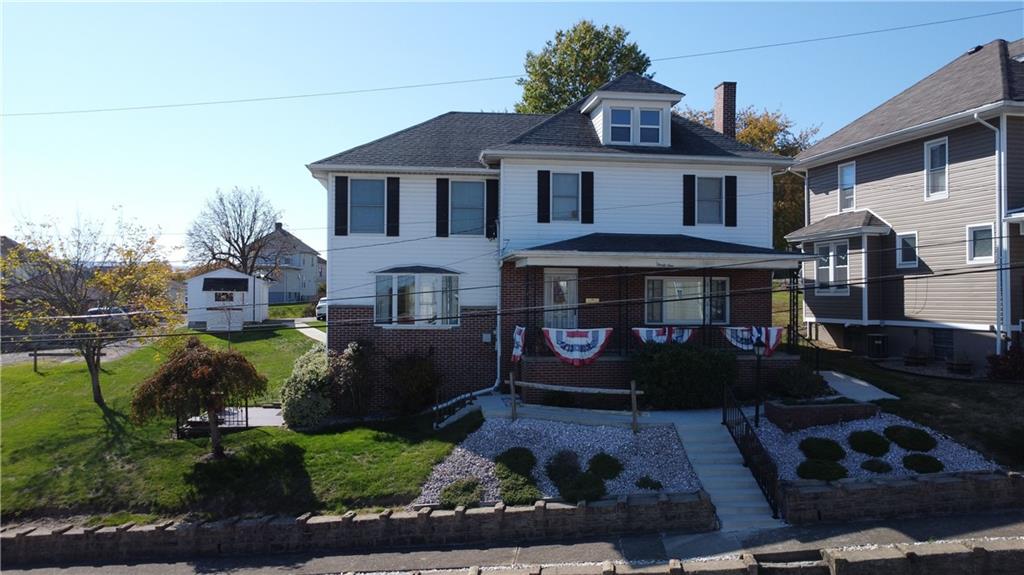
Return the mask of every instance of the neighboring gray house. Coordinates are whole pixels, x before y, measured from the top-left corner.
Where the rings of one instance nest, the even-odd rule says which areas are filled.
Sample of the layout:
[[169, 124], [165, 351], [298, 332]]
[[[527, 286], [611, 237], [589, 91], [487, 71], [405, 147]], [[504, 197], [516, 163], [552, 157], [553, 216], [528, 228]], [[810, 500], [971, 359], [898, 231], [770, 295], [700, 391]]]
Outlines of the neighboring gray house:
[[901, 355], [914, 348], [937, 358], [970, 357], [978, 367], [987, 354], [1004, 352], [1007, 340], [1019, 338], [1024, 305], [1024, 41], [997, 40], [971, 50], [800, 154], [793, 169], [806, 176], [806, 226], [786, 236], [788, 241], [819, 257], [804, 264], [806, 291], [804, 314], [813, 336], [871, 354], [887, 341], [889, 355]]
[[298, 238], [284, 229], [282, 222], [276, 222], [274, 231], [263, 238], [267, 243], [262, 253], [259, 268], [270, 282], [269, 287], [269, 303], [309, 302], [317, 296], [319, 286], [325, 283], [326, 260], [320, 257], [318, 252]]

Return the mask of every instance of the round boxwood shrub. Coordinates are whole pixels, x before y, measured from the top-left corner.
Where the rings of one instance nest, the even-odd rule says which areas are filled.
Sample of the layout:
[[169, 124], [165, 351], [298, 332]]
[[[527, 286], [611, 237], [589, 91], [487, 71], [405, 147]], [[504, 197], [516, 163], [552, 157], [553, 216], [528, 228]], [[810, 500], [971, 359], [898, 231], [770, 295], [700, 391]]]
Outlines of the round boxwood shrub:
[[657, 491], [663, 489], [663, 484], [660, 482], [646, 475], [645, 475], [636, 480], [635, 485], [638, 489]]
[[604, 497], [606, 492], [604, 482], [601, 478], [594, 474], [589, 472], [583, 472], [570, 479], [558, 484], [559, 492], [562, 498], [569, 503], [576, 503], [580, 501], [597, 501]]
[[495, 474], [499, 482], [499, 487], [502, 501], [507, 505], [530, 505], [543, 497], [536, 485], [536, 481], [532, 471], [536, 463], [536, 457], [528, 448], [516, 447], [507, 450], [495, 458]]
[[555, 485], [558, 486], [574, 478], [582, 473], [578, 457], [576, 453], [568, 450], [561, 450], [549, 459], [545, 467], [548, 476]]
[[842, 460], [846, 455], [845, 451], [838, 442], [827, 438], [811, 437], [802, 440], [799, 446], [800, 449], [808, 459], [817, 459], [835, 461]]
[[769, 394], [792, 399], [806, 399], [820, 397], [828, 394], [830, 389], [823, 377], [818, 374], [810, 367], [802, 363], [788, 368], [769, 369], [767, 373], [767, 386]]
[[852, 449], [858, 452], [877, 457], [884, 455], [890, 450], [890, 442], [883, 436], [873, 431], [855, 431], [850, 434], [848, 438], [849, 443]]
[[502, 453], [495, 458], [495, 463], [499, 465], [503, 465], [513, 472], [525, 476], [530, 476], [536, 463], [536, 458], [530, 449], [523, 447], [515, 447], [507, 450]]
[[600, 452], [591, 458], [589, 462], [587, 471], [599, 477], [604, 480], [609, 480], [614, 479], [619, 476], [623, 469], [623, 464], [616, 458], [604, 452]]
[[919, 451], [929, 451], [936, 447], [937, 441], [928, 433], [920, 429], [912, 427], [900, 425], [888, 426], [884, 431], [884, 435], [890, 440], [906, 450]]
[[326, 346], [317, 344], [296, 359], [291, 374], [282, 385], [281, 400], [282, 417], [290, 428], [308, 428], [318, 426], [330, 412], [332, 404], [328, 392], [330, 379]]
[[804, 479], [815, 479], [829, 481], [833, 481], [847, 477], [847, 469], [836, 461], [825, 459], [807, 459], [798, 466], [797, 471], [798, 476]]
[[440, 495], [440, 503], [443, 508], [448, 509], [453, 509], [459, 506], [470, 507], [474, 507], [479, 504], [482, 494], [482, 490], [479, 480], [475, 478], [464, 478], [456, 481], [450, 484], [443, 489]]
[[906, 468], [921, 474], [936, 473], [942, 471], [944, 467], [943, 463], [932, 456], [921, 453], [908, 454], [903, 459], [903, 464]]
[[887, 473], [892, 471], [892, 466], [884, 460], [878, 459], [870, 459], [861, 463], [860, 467], [865, 470], [875, 473]]

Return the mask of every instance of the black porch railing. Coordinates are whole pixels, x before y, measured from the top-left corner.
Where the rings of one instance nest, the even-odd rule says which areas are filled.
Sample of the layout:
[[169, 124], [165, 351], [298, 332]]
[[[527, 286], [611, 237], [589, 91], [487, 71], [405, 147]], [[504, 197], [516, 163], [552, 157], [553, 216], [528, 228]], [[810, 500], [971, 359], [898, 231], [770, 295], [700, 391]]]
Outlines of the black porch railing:
[[[222, 433], [249, 429], [248, 400], [241, 406], [226, 407], [220, 412], [216, 414], [218, 426]], [[179, 414], [176, 418], [175, 430], [178, 439], [205, 436], [209, 434], [209, 426], [208, 413], [204, 411], [200, 415], [190, 417]]]
[[769, 504], [774, 518], [779, 518], [778, 501], [778, 473], [776, 465], [759, 439], [754, 428], [742, 410], [742, 406], [737, 401], [732, 391], [727, 386], [723, 386], [723, 403], [722, 414], [723, 422], [737, 446], [744, 460], [744, 464], [750, 471]]

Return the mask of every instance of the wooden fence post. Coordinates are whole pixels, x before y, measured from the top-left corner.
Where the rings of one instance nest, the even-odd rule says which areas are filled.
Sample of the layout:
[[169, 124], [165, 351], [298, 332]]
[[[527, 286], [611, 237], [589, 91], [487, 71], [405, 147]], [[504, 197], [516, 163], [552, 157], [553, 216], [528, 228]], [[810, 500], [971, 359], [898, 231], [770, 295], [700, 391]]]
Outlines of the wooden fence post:
[[638, 433], [638, 410], [635, 380], [630, 380], [630, 391], [632, 414], [632, 429], [634, 433]]
[[516, 420], [517, 412], [516, 399], [515, 380], [514, 371], [510, 371], [509, 382], [510, 386], [511, 406], [511, 416], [512, 422]]

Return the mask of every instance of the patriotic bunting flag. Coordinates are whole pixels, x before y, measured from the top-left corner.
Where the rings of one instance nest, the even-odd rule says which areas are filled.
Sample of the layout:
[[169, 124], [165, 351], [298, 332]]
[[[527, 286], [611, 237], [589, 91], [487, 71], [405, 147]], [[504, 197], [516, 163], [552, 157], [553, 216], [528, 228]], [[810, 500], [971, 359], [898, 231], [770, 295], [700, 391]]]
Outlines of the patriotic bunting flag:
[[722, 333], [731, 344], [742, 350], [753, 350], [753, 341], [751, 337], [751, 332], [749, 327], [722, 327]]
[[526, 328], [522, 326], [516, 326], [514, 330], [513, 339], [513, 346], [511, 360], [514, 363], [520, 361], [523, 354]]
[[671, 327], [671, 339], [673, 343], [683, 344], [690, 340], [694, 332], [695, 331], [691, 328]]
[[674, 327], [670, 327], [650, 328], [645, 327], [641, 328], [632, 328], [633, 333], [642, 343], [666, 343], [670, 342], [675, 343], [685, 343], [692, 337], [694, 330], [690, 328]]
[[752, 326], [748, 327], [725, 327], [721, 328], [726, 339], [736, 347], [743, 350], [753, 350], [753, 344], [759, 337], [765, 345], [764, 356], [769, 357], [773, 354], [781, 341], [783, 328], [781, 327], [761, 327]]
[[567, 329], [543, 328], [545, 342], [552, 351], [562, 362], [576, 366], [582, 366], [592, 363], [602, 354], [610, 339], [612, 328], [604, 328], [584, 330], [578, 329]]

